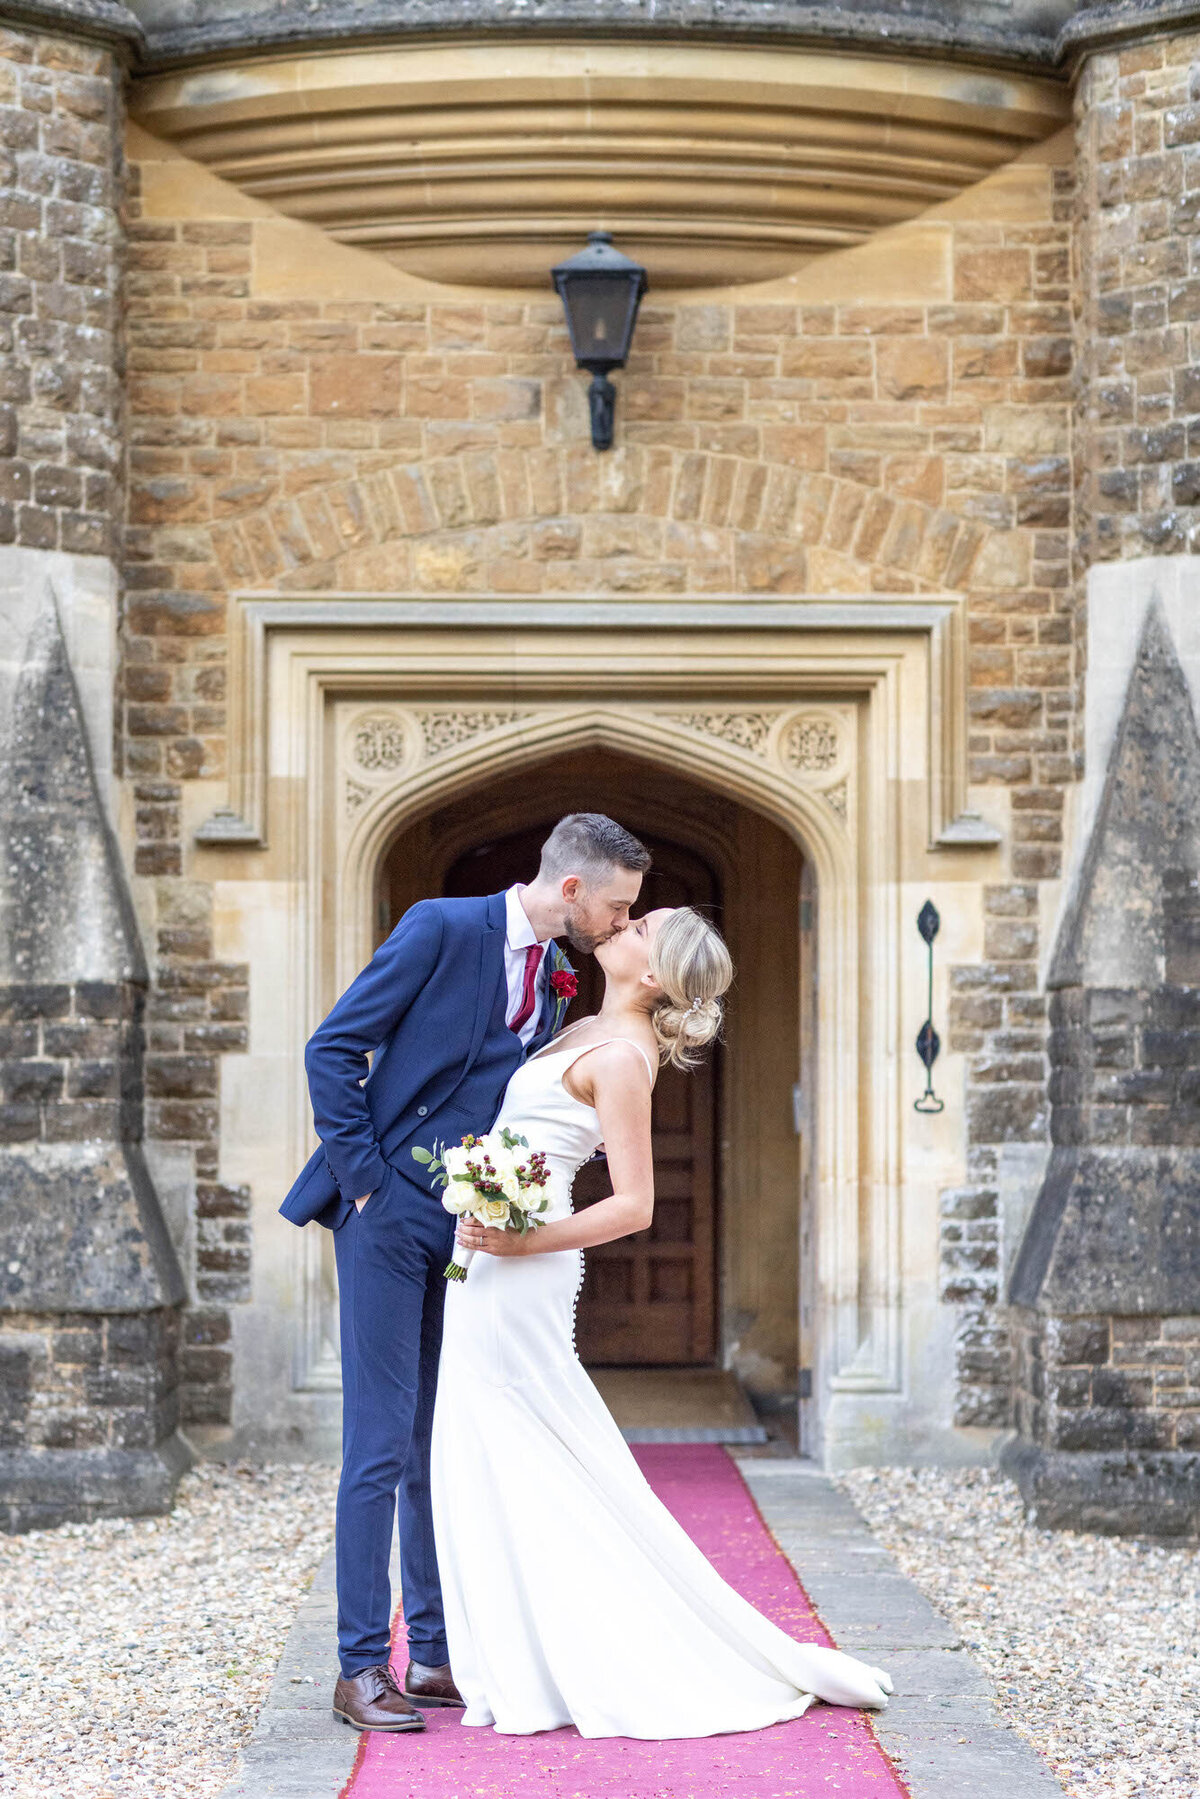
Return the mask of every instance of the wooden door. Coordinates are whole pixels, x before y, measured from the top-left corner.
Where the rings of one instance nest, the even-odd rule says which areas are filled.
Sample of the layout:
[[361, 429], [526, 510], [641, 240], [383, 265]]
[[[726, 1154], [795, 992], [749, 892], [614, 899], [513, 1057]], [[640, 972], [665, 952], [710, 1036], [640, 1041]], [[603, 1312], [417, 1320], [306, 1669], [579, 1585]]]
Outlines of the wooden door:
[[[650, 1230], [585, 1252], [585, 1279], [577, 1314], [577, 1342], [581, 1358], [590, 1365], [646, 1366], [711, 1363], [715, 1349], [715, 1151], [716, 1071], [712, 1058], [690, 1074], [667, 1067], [659, 1075], [652, 1107], [656, 1202]], [[443, 883], [446, 895], [492, 893], [528, 877], [536, 867], [540, 845], [554, 821], [477, 847], [458, 859]], [[715, 918], [719, 898], [716, 880], [708, 866], [690, 850], [640, 833], [654, 859], [635, 912], [693, 903]], [[567, 1023], [599, 1008], [603, 974], [592, 957], [575, 955], [581, 988]], [[606, 1165], [600, 1159], [581, 1170], [575, 1185], [576, 1210], [610, 1194]]]

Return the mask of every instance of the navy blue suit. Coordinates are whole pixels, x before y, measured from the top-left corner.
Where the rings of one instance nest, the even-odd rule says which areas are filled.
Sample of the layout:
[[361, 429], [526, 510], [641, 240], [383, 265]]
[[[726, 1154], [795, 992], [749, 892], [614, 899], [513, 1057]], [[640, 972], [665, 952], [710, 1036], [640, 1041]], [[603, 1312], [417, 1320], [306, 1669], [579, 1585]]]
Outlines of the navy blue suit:
[[[491, 1128], [510, 1076], [526, 1057], [526, 1047], [505, 1022], [508, 1000], [504, 961], [506, 896], [488, 898], [421, 901], [410, 909], [313, 1035], [304, 1056], [320, 1145], [279, 1209], [296, 1225], [316, 1220], [334, 1230], [339, 1289], [343, 1393], [343, 1462], [337, 1509], [338, 1636], [342, 1673], [348, 1676], [388, 1660], [391, 1604], [388, 1566], [397, 1495], [404, 1608], [411, 1656], [430, 1666], [448, 1660], [429, 1496], [429, 1450], [445, 1287], [442, 1275], [453, 1245], [454, 1224], [410, 1151]], [[547, 1042], [564, 1011], [549, 982], [529, 1054]], [[371, 1194], [360, 1213], [354, 1201]]]

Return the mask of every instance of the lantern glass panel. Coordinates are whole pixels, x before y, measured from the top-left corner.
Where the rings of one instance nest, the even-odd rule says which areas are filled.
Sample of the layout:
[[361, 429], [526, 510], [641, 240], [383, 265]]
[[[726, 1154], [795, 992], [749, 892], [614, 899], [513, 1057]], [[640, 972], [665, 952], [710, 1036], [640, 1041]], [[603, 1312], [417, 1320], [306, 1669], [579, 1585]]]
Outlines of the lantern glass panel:
[[595, 368], [621, 367], [627, 358], [640, 291], [640, 281], [627, 275], [601, 275], [588, 273], [571, 275], [562, 280], [561, 288], [575, 359], [580, 366]]

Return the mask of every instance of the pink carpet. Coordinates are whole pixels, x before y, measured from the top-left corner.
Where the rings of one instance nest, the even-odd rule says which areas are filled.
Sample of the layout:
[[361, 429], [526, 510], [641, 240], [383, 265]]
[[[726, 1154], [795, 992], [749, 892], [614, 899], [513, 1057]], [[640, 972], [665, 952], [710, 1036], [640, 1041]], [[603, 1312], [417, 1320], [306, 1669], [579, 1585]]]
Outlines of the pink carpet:
[[[838, 1794], [843, 1799], [902, 1799], [906, 1792], [861, 1713], [817, 1703], [799, 1719], [754, 1733], [652, 1743], [626, 1739], [584, 1740], [571, 1728], [528, 1737], [502, 1737], [490, 1730], [462, 1728], [456, 1712], [430, 1708], [424, 1735], [362, 1734], [356, 1764], [341, 1799], [813, 1799]], [[656, 1492], [729, 1583], [797, 1640], [827, 1644], [831, 1641], [785, 1558], [775, 1544], [733, 1462], [718, 1445], [652, 1445], [637, 1448], [638, 1461]], [[406, 1663], [403, 1623], [397, 1619], [393, 1660], [401, 1680]]]

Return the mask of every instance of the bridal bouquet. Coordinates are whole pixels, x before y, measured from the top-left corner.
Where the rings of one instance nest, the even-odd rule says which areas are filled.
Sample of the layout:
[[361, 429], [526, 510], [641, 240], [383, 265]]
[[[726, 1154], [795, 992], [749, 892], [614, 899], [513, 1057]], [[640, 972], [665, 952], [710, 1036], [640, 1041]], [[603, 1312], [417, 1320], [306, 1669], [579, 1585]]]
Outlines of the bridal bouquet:
[[[440, 1154], [415, 1146], [411, 1155], [430, 1170], [433, 1187], [443, 1189], [442, 1205], [455, 1216], [470, 1215], [487, 1227], [516, 1230], [523, 1234], [543, 1221], [539, 1216], [550, 1204], [546, 1188], [550, 1177], [544, 1152], [529, 1153], [528, 1140], [506, 1127], [479, 1137], [467, 1135], [457, 1147], [440, 1146]], [[446, 1280], [463, 1281], [475, 1252], [456, 1243], [452, 1258], [444, 1271]]]

